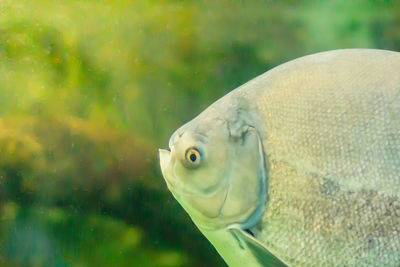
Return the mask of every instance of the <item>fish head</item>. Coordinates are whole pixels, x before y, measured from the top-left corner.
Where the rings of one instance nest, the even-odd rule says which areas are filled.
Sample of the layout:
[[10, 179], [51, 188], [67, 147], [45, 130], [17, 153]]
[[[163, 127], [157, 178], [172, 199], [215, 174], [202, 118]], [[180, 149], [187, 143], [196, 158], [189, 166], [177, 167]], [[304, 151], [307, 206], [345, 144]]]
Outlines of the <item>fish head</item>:
[[164, 149], [159, 149], [160, 165], [163, 176], [169, 189], [178, 201], [189, 214], [198, 227], [209, 229], [217, 229], [234, 224], [241, 224], [245, 226], [252, 224], [259, 218], [265, 202], [265, 171], [261, 140], [255, 128], [239, 120], [232, 121], [222, 118], [204, 117], [196, 118], [176, 131], [170, 139], [168, 150]]

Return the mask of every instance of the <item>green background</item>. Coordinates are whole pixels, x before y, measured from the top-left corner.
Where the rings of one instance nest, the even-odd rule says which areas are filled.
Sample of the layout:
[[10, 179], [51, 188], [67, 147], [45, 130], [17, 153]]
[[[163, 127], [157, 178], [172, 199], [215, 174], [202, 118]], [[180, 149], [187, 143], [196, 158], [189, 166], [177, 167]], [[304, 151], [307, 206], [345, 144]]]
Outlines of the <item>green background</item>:
[[2, 0], [0, 4], [0, 266], [225, 266], [216, 252], [202, 236], [168, 191], [158, 167], [157, 148], [167, 147], [169, 137], [173, 131], [223, 95], [243, 83], [277, 65], [300, 56], [331, 49], [360, 47], [400, 50], [400, 2], [385, 1], [10, 1]]

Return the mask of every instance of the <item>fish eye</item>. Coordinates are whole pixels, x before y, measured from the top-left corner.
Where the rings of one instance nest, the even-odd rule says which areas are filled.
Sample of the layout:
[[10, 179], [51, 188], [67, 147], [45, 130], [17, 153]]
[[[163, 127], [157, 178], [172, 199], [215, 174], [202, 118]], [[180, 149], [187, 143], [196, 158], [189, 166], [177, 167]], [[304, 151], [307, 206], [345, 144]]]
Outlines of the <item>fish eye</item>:
[[201, 155], [198, 149], [196, 148], [190, 148], [186, 150], [185, 157], [187, 162], [190, 163], [191, 166], [198, 166], [201, 162]]

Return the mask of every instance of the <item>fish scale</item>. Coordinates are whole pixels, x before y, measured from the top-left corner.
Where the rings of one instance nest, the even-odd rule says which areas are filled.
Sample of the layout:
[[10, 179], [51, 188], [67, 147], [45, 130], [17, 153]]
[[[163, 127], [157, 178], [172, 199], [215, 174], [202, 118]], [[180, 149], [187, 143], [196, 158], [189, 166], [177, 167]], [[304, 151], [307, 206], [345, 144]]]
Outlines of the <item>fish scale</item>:
[[[366, 51], [355, 51], [349, 50], [340, 53], [330, 60], [348, 62], [349, 55], [357, 59], [356, 63], [361, 64], [366, 57], [368, 62], [376, 62], [375, 70], [390, 64], [398, 69], [387, 75], [379, 72], [381, 76], [371, 80], [367, 73], [361, 72], [354, 76], [358, 66], [352, 62], [341, 65], [341, 70], [327, 69], [331, 64], [318, 68], [313, 61], [317, 56], [303, 58], [301, 64], [313, 66], [310, 70], [303, 70], [299, 73], [297, 64], [286, 64], [272, 72], [285, 72], [285, 76], [291, 76], [286, 81], [278, 81], [274, 80], [275, 73], [258, 78], [266, 89], [250, 93], [263, 94], [262, 101], [257, 103], [261, 114], [268, 114], [265, 121], [264, 148], [270, 161], [276, 161], [269, 171], [269, 198], [261, 224], [262, 231], [255, 236], [265, 244], [273, 244], [280, 257], [293, 265], [308, 266], [312, 264], [338, 266], [357, 262], [358, 266], [364, 265], [387, 266], [398, 266], [400, 259], [400, 203], [399, 199], [400, 191], [400, 112], [398, 94], [400, 90], [400, 57], [397, 53], [383, 52], [384, 56], [371, 59]], [[332, 181], [332, 185], [326, 185], [326, 190], [320, 190], [324, 179]], [[361, 90], [365, 79], [372, 83], [367, 90]], [[334, 85], [326, 76], [337, 72]], [[385, 81], [386, 88], [380, 87], [379, 80]], [[244, 85], [241, 90], [252, 90]], [[247, 92], [248, 99], [254, 96]], [[303, 244], [309, 244], [306, 251]], [[324, 84], [317, 88], [314, 84]]]

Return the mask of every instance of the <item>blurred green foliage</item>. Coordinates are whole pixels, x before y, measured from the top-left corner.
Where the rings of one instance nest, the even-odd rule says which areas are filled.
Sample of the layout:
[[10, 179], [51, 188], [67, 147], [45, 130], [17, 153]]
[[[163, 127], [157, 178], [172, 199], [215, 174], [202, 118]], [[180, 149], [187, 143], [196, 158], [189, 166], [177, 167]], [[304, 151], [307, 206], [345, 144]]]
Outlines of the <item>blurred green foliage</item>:
[[362, 47], [400, 50], [400, 3], [392, 1], [115, 1], [0, 1], [0, 266], [220, 266], [224, 264], [169, 193], [158, 169], [157, 148], [166, 146], [171, 133], [218, 98], [241, 84], [283, 62], [306, 54], [337, 48]]

